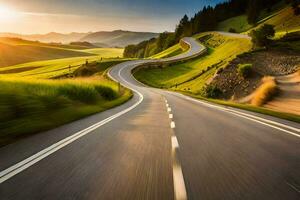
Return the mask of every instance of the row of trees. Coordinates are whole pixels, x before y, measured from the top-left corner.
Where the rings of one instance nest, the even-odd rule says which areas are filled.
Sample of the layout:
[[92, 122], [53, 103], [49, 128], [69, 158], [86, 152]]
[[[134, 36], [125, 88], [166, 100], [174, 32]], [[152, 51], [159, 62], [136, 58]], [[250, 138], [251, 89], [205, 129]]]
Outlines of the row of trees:
[[[232, 0], [217, 4], [215, 7], [210, 6], [206, 6], [192, 17], [190, 18], [186, 15], [182, 18], [176, 28], [174, 33], [170, 33], [166, 32], [160, 34], [158, 38], [142, 42], [137, 45], [130, 45], [125, 48], [124, 55], [126, 57], [138, 57], [138, 58], [150, 56], [162, 51], [175, 44], [179, 42], [181, 38], [193, 35], [202, 32], [215, 30], [218, 23], [232, 17], [238, 16], [242, 14], [247, 14], [248, 22], [251, 24], [255, 24], [259, 18], [260, 13], [264, 9], [271, 11], [271, 6], [283, 0]], [[288, 3], [292, 3], [293, 5], [300, 0], [284, 0]]]

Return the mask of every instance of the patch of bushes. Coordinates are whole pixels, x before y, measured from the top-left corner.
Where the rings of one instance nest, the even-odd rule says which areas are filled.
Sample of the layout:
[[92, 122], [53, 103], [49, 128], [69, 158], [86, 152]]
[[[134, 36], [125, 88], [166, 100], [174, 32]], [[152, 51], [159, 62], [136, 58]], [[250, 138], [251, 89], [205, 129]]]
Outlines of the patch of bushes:
[[237, 68], [238, 74], [244, 77], [245, 78], [249, 77], [251, 75], [252, 69], [252, 64], [238, 64]]
[[206, 85], [205, 90], [205, 97], [210, 98], [220, 98], [222, 94], [223, 93], [221, 89], [220, 89], [215, 85]]
[[274, 77], [273, 77], [267, 76], [269, 77], [265, 77], [262, 79], [262, 83], [260, 87], [254, 92], [254, 96], [251, 101], [251, 104], [257, 106], [261, 106], [263, 105], [270, 100], [278, 93], [279, 89], [277, 85]]
[[231, 33], [237, 33], [237, 32], [234, 28], [230, 28], [229, 31]]
[[259, 28], [255, 30], [251, 31], [250, 35], [252, 39], [252, 41], [255, 47], [265, 47], [269, 46], [272, 40], [271, 39], [273, 36], [274, 38], [275, 32], [274, 25], [266, 24], [265, 24]]

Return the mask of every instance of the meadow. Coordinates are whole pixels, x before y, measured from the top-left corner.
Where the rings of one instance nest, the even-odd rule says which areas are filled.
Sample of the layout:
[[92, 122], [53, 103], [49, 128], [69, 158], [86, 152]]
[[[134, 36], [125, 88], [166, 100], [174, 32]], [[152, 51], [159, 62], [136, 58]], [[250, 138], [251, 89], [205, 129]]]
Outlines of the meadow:
[[[125, 61], [122, 57], [123, 49], [119, 48], [89, 48], [73, 45], [49, 44], [35, 42], [13, 38], [0, 38], [0, 53], [1, 57], [0, 64], [0, 112], [2, 113], [0, 117], [0, 146], [4, 145], [32, 134], [51, 129], [58, 126], [113, 107], [121, 104], [131, 98], [132, 94], [128, 89], [118, 86], [118, 84], [106, 78], [105, 74], [106, 70], [114, 65]], [[89, 76], [96, 74], [98, 76], [86, 77], [87, 70], [94, 72], [91, 74], [87, 74]], [[21, 63], [16, 65], [4, 66], [10, 63]]]
[[19, 64], [0, 68], [0, 76], [20, 77], [41, 78], [45, 79], [49, 78], [53, 78], [63, 76], [67, 74], [72, 73], [78, 68], [87, 62], [93, 62], [97, 61], [114, 60], [122, 57], [123, 49], [115, 48], [96, 48], [94, 49], [80, 50], [79, 52], [83, 53], [87, 53], [92, 52], [92, 56], [70, 57], [72, 58], [55, 59], [42, 61], [38, 61]]
[[129, 99], [132, 95], [130, 91], [124, 88], [119, 89], [119, 85], [103, 77], [99, 77], [53, 80], [47, 80], [24, 78], [0, 78], [1, 89], [0, 92], [0, 122], [0, 146], [11, 142], [15, 140], [29, 135], [35, 133], [50, 129], [66, 123], [110, 108], [123, 103]]
[[204, 33], [194, 36], [198, 39], [208, 47], [208, 51], [207, 55], [199, 57], [195, 59], [182, 63], [171, 65], [163, 68], [149, 69], [142, 69], [136, 72], [134, 75], [138, 80], [142, 82], [155, 87], [172, 89], [179, 91], [188, 91], [196, 94], [201, 92], [203, 87], [206, 83], [216, 72], [219, 69], [226, 66], [228, 62], [235, 58], [237, 55], [250, 50], [252, 46], [251, 41], [247, 39], [241, 38], [236, 38], [229, 36], [224, 36], [218, 33], [210, 32], [208, 33]]

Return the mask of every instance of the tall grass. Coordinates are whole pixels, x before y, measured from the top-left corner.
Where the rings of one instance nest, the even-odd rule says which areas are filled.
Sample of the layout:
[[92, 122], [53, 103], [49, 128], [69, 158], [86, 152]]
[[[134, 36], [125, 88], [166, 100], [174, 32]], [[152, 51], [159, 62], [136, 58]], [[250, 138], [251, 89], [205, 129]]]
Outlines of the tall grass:
[[44, 80], [13, 78], [0, 78], [0, 83], [1, 87], [0, 94], [0, 146], [19, 137], [51, 128], [79, 118], [108, 108], [121, 103], [128, 99], [131, 95], [129, 91], [123, 89], [123, 94], [119, 93], [117, 84], [103, 78], [85, 79]]
[[257, 106], [261, 106], [265, 104], [266, 102], [270, 100], [277, 94], [278, 90], [279, 90], [274, 77], [267, 76], [262, 79], [262, 83], [260, 87], [255, 91], [254, 96], [251, 101], [251, 104]]

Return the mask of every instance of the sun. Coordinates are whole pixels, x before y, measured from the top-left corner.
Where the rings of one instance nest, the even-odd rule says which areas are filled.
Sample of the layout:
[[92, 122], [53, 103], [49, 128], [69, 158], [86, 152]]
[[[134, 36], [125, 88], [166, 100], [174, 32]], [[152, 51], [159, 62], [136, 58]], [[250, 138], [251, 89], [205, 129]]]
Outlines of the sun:
[[17, 12], [12, 8], [4, 5], [0, 5], [0, 21], [4, 22], [8, 22], [13, 20], [17, 18], [18, 16], [18, 12]]

